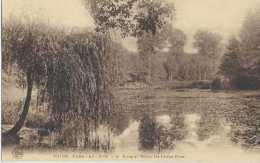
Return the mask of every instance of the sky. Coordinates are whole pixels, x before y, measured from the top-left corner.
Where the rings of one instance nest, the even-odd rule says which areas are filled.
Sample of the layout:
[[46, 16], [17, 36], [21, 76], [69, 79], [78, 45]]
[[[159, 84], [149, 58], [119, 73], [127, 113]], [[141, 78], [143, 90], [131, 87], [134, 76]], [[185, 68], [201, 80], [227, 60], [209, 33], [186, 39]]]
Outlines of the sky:
[[83, 0], [3, 0], [3, 19], [17, 18], [22, 20], [29, 19], [32, 21], [39, 21], [46, 22], [54, 26], [70, 27], [81, 27], [94, 28], [94, 22], [89, 13], [84, 6]]
[[[200, 29], [204, 29], [219, 33], [223, 38], [224, 42], [229, 36], [238, 34], [245, 16], [248, 10], [255, 7], [256, 5], [260, 5], [260, 0], [167, 0], [174, 3], [176, 10], [176, 20], [172, 26], [182, 29], [188, 37], [188, 43], [185, 49], [188, 53], [194, 51], [192, 45], [194, 33]], [[85, 8], [82, 0], [3, 0], [3, 20], [7, 19], [11, 17], [15, 17], [19, 19], [28, 19], [47, 22], [52, 25], [57, 26], [70, 27], [86, 27], [92, 29], [94, 28], [93, 20], [88, 12]], [[136, 40], [132, 38], [129, 38], [122, 41], [123, 45], [128, 49], [132, 51], [137, 51]]]
[[168, 0], [174, 2], [176, 10], [176, 21], [174, 26], [179, 28], [183, 30], [188, 37], [188, 43], [186, 47], [186, 51], [193, 52], [192, 44], [193, 40], [193, 36], [196, 31], [201, 29], [219, 33], [223, 37], [223, 41], [226, 42], [230, 36], [238, 34], [241, 28], [244, 19], [248, 11], [254, 8], [258, 5], [260, 5], [260, 0]]

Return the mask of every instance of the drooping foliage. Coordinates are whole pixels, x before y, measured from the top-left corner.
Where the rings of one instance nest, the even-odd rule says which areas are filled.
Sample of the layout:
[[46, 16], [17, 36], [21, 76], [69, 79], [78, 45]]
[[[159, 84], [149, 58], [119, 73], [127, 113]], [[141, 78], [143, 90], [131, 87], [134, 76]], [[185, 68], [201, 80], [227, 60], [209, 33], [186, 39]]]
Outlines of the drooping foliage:
[[[27, 105], [23, 110], [20, 119], [14, 127], [19, 123], [19, 127], [11, 133], [16, 134], [20, 129], [24, 122], [28, 112], [32, 87], [35, 86], [40, 90], [42, 98], [42, 102], [47, 102], [51, 113], [74, 112], [86, 117], [88, 120], [92, 120], [97, 123], [103, 120], [105, 121], [109, 114], [111, 106], [111, 97], [107, 85], [105, 71], [105, 48], [108, 48], [107, 40], [102, 36], [90, 33], [86, 31], [68, 32], [60, 30], [41, 24], [22, 24], [13, 22], [4, 24], [3, 29], [3, 62], [16, 65], [19, 71], [26, 77], [28, 90], [30, 88], [27, 94]], [[6, 69], [5, 65], [2, 69]]]

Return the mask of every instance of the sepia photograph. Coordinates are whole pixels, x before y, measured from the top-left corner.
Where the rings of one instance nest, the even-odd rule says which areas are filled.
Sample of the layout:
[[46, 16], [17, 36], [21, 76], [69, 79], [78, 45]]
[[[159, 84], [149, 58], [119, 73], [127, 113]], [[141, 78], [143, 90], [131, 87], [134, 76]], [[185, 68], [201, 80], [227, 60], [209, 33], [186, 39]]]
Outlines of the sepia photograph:
[[169, 161], [179, 163], [260, 163], [260, 0], [1, 0], [1, 161], [150, 161]]

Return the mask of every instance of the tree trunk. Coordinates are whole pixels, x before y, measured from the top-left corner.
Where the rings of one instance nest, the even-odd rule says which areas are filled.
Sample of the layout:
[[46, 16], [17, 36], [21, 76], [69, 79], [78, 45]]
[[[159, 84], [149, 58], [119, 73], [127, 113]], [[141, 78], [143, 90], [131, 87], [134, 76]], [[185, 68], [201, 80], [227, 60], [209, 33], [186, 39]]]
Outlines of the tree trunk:
[[27, 73], [27, 93], [25, 101], [23, 108], [23, 110], [19, 118], [19, 119], [14, 126], [14, 127], [7, 131], [8, 132], [3, 133], [3, 136], [10, 136], [17, 135], [17, 134], [21, 129], [23, 126], [27, 116], [29, 110], [31, 98], [33, 85], [33, 81], [31, 73]]

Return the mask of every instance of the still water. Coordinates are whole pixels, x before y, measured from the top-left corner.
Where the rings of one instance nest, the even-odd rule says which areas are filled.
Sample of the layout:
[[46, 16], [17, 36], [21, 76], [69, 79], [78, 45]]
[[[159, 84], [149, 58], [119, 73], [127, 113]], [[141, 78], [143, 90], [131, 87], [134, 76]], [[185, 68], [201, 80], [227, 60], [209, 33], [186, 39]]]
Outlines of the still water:
[[[214, 92], [194, 89], [192, 90], [181, 90], [177, 91], [167, 90], [155, 90], [151, 91], [143, 90], [121, 90], [117, 92], [117, 98], [124, 106], [123, 110], [129, 111], [114, 119], [119, 122], [118, 124], [122, 130], [119, 136], [115, 137], [115, 149], [121, 151], [131, 149], [131, 151], [143, 150], [142, 146], [151, 149], [159, 151], [175, 150], [176, 152], [187, 156], [205, 152], [213, 154], [216, 153], [226, 154], [234, 150], [237, 154], [251, 151], [259, 149], [260, 141], [260, 101], [259, 96], [254, 96], [254, 92]], [[142, 137], [147, 136], [151, 143], [156, 144], [151, 147], [145, 145], [142, 141]], [[153, 138], [148, 136], [153, 134], [158, 135], [156, 139], [160, 141], [152, 141]], [[149, 121], [153, 121], [156, 123], [154, 129], [149, 125]], [[143, 125], [144, 134], [141, 133], [140, 125]], [[125, 117], [120, 120], [115, 119], [120, 117]], [[148, 125], [146, 131], [144, 125]], [[149, 141], [144, 138], [143, 141]]]
[[[85, 129], [90, 127], [82, 125], [82, 121], [76, 122], [69, 122], [66, 126], [71, 129], [66, 134], [66, 129], [58, 134], [70, 135], [66, 137], [61, 137], [54, 132], [36, 141], [34, 148], [43, 148], [65, 150], [72, 147], [79, 149], [85, 148], [84, 144], [93, 147], [97, 150], [112, 153], [137, 153], [144, 152], [167, 153], [173, 152], [183, 157], [190, 159], [225, 158], [249, 160], [253, 158], [260, 161], [260, 101], [259, 92], [213, 92], [209, 90], [187, 89], [188, 90], [136, 89], [119, 89], [114, 92], [117, 110], [112, 113], [108, 123], [98, 125], [93, 133], [88, 134], [88, 142], [83, 142], [86, 135]], [[28, 146], [32, 143], [32, 139], [26, 138], [18, 146]], [[88, 143], [89, 142], [95, 142], [94, 144]], [[82, 129], [78, 126], [83, 126]]]

